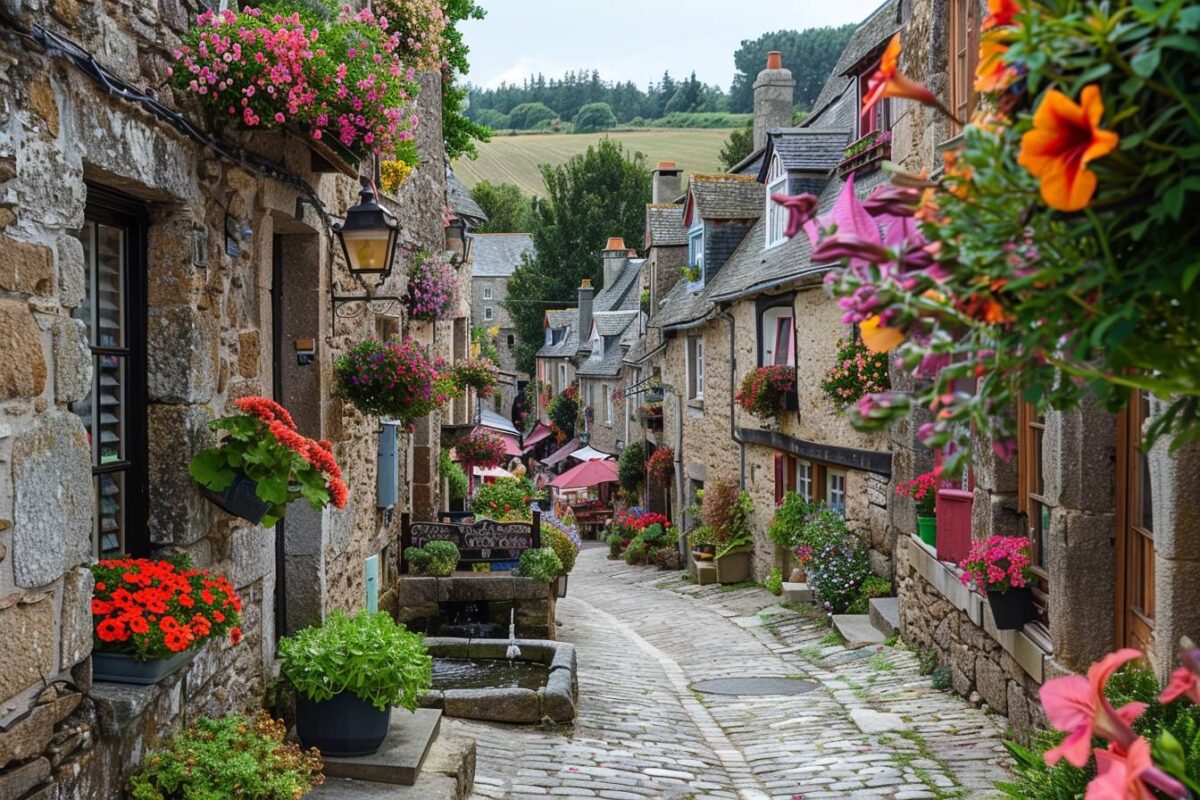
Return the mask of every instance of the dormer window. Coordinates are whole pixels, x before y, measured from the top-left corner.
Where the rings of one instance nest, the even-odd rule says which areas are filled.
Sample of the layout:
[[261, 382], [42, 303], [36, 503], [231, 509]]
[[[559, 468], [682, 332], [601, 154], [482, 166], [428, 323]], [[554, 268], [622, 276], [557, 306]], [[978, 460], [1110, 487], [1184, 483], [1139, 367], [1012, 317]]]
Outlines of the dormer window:
[[704, 282], [704, 232], [703, 221], [698, 217], [689, 232], [688, 266], [695, 278], [689, 282], [702, 288]]
[[858, 106], [861, 110], [858, 119], [858, 127], [856, 139], [861, 139], [877, 131], [886, 131], [890, 129], [890, 99], [881, 99], [869, 108], [863, 109], [862, 98], [867, 94], [869, 81], [874, 73], [874, 66], [869, 70], [861, 74], [858, 80]]
[[788, 210], [772, 199], [774, 194], [786, 194], [788, 175], [777, 155], [772, 160], [771, 168], [768, 174], [766, 193], [766, 209], [767, 213], [765, 247], [769, 248], [782, 244], [786, 239], [785, 234], [788, 218]]

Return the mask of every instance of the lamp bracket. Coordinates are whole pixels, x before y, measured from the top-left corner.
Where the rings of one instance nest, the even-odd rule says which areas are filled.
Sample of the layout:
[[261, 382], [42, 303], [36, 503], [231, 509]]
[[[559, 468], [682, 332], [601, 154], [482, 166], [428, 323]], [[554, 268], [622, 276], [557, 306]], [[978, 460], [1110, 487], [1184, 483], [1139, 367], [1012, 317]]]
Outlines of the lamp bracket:
[[[357, 317], [363, 314], [369, 307], [377, 313], [385, 313], [394, 305], [403, 302], [404, 298], [394, 295], [331, 295], [331, 305], [335, 317], [344, 319]], [[350, 304], [363, 304], [355, 309], [346, 309]], [[383, 306], [376, 306], [375, 303], [383, 303]]]

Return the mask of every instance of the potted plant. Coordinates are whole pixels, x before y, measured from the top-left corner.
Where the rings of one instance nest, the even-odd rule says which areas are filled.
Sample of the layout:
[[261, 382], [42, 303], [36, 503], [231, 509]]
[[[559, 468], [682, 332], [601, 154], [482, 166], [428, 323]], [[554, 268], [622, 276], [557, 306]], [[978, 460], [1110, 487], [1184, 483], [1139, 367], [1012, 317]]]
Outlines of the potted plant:
[[713, 542], [711, 530], [705, 526], [701, 525], [688, 532], [687, 539], [692, 556], [697, 560], [708, 561], [715, 557], [717, 545]]
[[384, 341], [371, 337], [358, 343], [335, 361], [335, 395], [348, 401], [362, 412], [409, 424], [429, 414], [454, 396], [453, 381], [442, 359], [431, 358], [426, 348], [411, 339]]
[[794, 565], [790, 574], [790, 582], [797, 583], [805, 583], [807, 580], [807, 571], [814, 558], [814, 551], [812, 547], [806, 544], [800, 544], [793, 551], [792, 556]]
[[963, 584], [986, 595], [997, 628], [1001, 630], [1017, 630], [1036, 616], [1030, 584], [1033, 576], [1029, 551], [1031, 543], [1027, 537], [995, 536], [988, 539], [974, 543], [968, 556], [959, 565], [963, 572], [961, 579]]
[[339, 509], [346, 505], [348, 490], [332, 452], [332, 443], [314, 440], [301, 435], [287, 410], [268, 398], [247, 397], [236, 400], [236, 405], [243, 414], [214, 420], [210, 426], [227, 434], [221, 444], [197, 454], [189, 464], [189, 472], [202, 485], [206, 497], [229, 513], [270, 528], [281, 518], [288, 502], [303, 498], [317, 511], [332, 503]]
[[778, 425], [784, 410], [796, 408], [796, 372], [794, 368], [785, 366], [758, 367], [745, 375], [735, 396], [735, 400], [742, 409], [769, 424]]
[[566, 596], [569, 576], [574, 567], [582, 542], [574, 528], [565, 525], [550, 513], [541, 517], [541, 544], [552, 549], [561, 562], [561, 569], [555, 580], [556, 595], [561, 598]]
[[325, 756], [348, 757], [368, 755], [377, 751], [388, 733], [391, 710], [395, 705], [413, 712], [421, 695], [432, 685], [432, 662], [422, 636], [397, 624], [386, 612], [371, 613], [363, 611], [352, 617], [340, 611], [331, 614], [322, 625], [306, 628], [278, 643], [282, 674], [296, 692], [296, 733], [304, 747], [317, 747]]
[[838, 340], [835, 362], [826, 375], [821, 385], [822, 390], [837, 409], [841, 410], [858, 402], [864, 395], [890, 391], [889, 362], [887, 353], [874, 353], [860, 340], [846, 341]]
[[479, 398], [487, 398], [491, 396], [499, 380], [499, 368], [492, 359], [485, 357], [464, 359], [453, 366], [452, 371], [456, 385], [461, 388], [473, 388]]
[[663, 407], [661, 403], [646, 403], [639, 407], [637, 411], [638, 416], [648, 430], [662, 430], [663, 426]]
[[927, 472], [897, 486], [896, 493], [902, 496], [911, 497], [916, 505], [918, 528], [921, 541], [933, 548], [937, 543], [936, 499], [938, 482], [933, 472]]
[[716, 566], [718, 582], [723, 583], [736, 583], [750, 578], [753, 554], [753, 533], [750, 526], [750, 518], [753, 511], [753, 503], [747, 492], [740, 491], [736, 482], [728, 479], [719, 479], [710, 486], [706, 486], [701, 504], [701, 516], [705, 526], [709, 531], [710, 544], [714, 546], [713, 560]]
[[654, 451], [647, 463], [648, 474], [652, 482], [659, 487], [669, 487], [674, 477], [674, 466], [675, 452], [672, 447], [660, 447]]
[[435, 577], [448, 577], [454, 573], [461, 556], [457, 545], [449, 541], [431, 541], [420, 547], [408, 547], [403, 552], [403, 556], [412, 574], [420, 576]]
[[[767, 529], [768, 538], [775, 544], [776, 556], [781, 573], [791, 573], [791, 557], [795, 549], [803, 543], [802, 535], [807, 521], [814, 511], [813, 506], [807, 502], [798, 494], [787, 491], [776, 509]], [[792, 582], [803, 582], [805, 578], [801, 577], [799, 581]]]
[[439, 255], [432, 255], [423, 251], [416, 255], [413, 266], [409, 272], [405, 303], [411, 318], [416, 320], [433, 321], [447, 318], [457, 310], [459, 298], [459, 277], [453, 265]]
[[93, 674], [95, 680], [146, 685], [155, 683], [185, 666], [204, 643], [211, 639], [227, 636], [235, 646], [243, 638], [239, 624], [242, 604], [227, 578], [194, 568], [183, 558], [170, 561], [123, 558], [103, 561], [89, 566], [95, 579], [91, 607], [94, 627]]
[[255, 800], [294, 800], [305, 795], [314, 787], [324, 782], [323, 767], [319, 752], [302, 750], [297, 744], [287, 741], [287, 726], [264, 712], [249, 717], [236, 714], [214, 719], [202, 717], [185, 730], [172, 735], [161, 748], [151, 751], [129, 780], [128, 789], [131, 798], [161, 800], [180, 798], [251, 798]]

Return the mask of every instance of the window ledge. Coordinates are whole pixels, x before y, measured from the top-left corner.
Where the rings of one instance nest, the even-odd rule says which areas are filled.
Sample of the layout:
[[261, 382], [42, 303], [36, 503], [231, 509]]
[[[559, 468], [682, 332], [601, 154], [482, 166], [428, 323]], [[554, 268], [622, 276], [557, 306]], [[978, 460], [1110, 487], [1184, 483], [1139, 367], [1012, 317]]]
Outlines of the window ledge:
[[696, 410], [703, 411], [704, 405], [703, 398], [694, 398], [688, 400], [687, 403], [688, 408]]
[[957, 609], [967, 614], [973, 624], [982, 629], [1020, 664], [1023, 670], [1039, 684], [1045, 681], [1047, 662], [1053, 657], [1049, 640], [1036, 626], [1026, 625], [1027, 630], [998, 630], [995, 626], [990, 608], [985, 598], [964, 586], [960, 580], [961, 570], [946, 562], [938, 561], [934, 549], [917, 538], [909, 535], [908, 540], [910, 560], [916, 572]]

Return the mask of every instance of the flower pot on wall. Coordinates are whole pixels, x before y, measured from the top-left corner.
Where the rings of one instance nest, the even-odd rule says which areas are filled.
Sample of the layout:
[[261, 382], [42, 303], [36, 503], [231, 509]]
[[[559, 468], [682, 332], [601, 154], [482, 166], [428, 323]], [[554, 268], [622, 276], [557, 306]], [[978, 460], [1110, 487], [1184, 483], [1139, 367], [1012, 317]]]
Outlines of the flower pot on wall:
[[350, 692], [341, 692], [329, 700], [316, 702], [299, 695], [296, 700], [296, 733], [304, 747], [316, 747], [323, 755], [335, 757], [357, 757], [373, 754], [379, 749], [388, 733], [391, 709], [380, 711]]
[[937, 543], [937, 518], [934, 516], [917, 516], [919, 536], [921, 541], [925, 544], [931, 547], [936, 547]]
[[138, 661], [130, 654], [93, 652], [92, 657], [93, 680], [107, 682], [140, 685], [153, 685], [178, 671], [189, 664], [196, 655], [195, 649], [176, 654], [170, 658]]
[[257, 483], [239, 472], [234, 479], [233, 483], [222, 492], [215, 492], [204, 487], [200, 488], [204, 496], [227, 513], [258, 525], [273, 506], [260, 500], [256, 493]]
[[987, 596], [997, 630], [1019, 630], [1036, 616], [1032, 592], [1029, 587], [1010, 589], [1006, 592], [988, 591]]
[[752, 574], [753, 548], [749, 546], [735, 549], [720, 556], [715, 559], [718, 582], [722, 584], [728, 584], [739, 583], [750, 579]]

